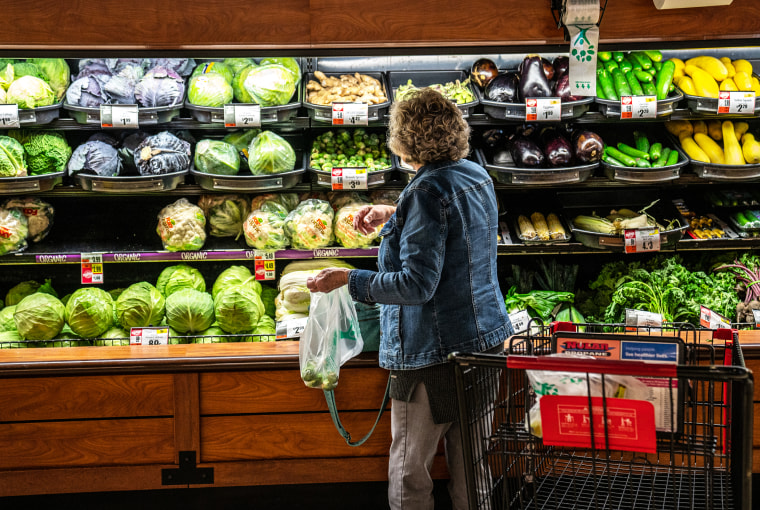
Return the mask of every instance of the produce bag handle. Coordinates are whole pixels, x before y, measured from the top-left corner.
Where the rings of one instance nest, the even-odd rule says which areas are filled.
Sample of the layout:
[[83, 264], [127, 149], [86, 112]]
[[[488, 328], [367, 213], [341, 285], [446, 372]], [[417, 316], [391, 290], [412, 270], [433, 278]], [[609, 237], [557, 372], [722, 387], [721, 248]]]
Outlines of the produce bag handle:
[[350, 433], [345, 429], [340, 420], [336, 404], [333, 390], [323, 390], [331, 417], [336, 428], [349, 446], [355, 447], [360, 446], [366, 442], [372, 434], [377, 426], [384, 412], [389, 400], [390, 381], [389, 377], [379, 411], [376, 419], [371, 428], [364, 437], [356, 441], [352, 441]]

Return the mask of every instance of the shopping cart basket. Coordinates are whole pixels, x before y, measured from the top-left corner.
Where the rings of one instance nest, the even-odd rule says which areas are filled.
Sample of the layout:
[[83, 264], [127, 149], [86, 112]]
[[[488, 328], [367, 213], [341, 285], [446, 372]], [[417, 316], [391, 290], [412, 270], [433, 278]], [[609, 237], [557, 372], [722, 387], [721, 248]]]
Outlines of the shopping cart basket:
[[[735, 330], [715, 334], [724, 345], [708, 347], [707, 365], [697, 342], [686, 342], [685, 364], [664, 364], [579, 358], [558, 358], [535, 355], [551, 353], [551, 335], [534, 335], [514, 340], [504, 354], [455, 354], [450, 357], [454, 361], [470, 506], [471, 510], [524, 509], [581, 510], [624, 509], [751, 509], [752, 406], [753, 382], [751, 372], [744, 368]], [[531, 432], [529, 413], [537, 398], [525, 371], [536, 369], [566, 373], [598, 374], [603, 384], [615, 374], [661, 379], [677, 391], [667, 391], [667, 405], [673, 409], [671, 427], [655, 432], [650, 452], [641, 451], [635, 440], [621, 446], [621, 441], [607, 424], [616, 410], [613, 405], [620, 399], [585, 395], [585, 410], [592, 425], [587, 427], [586, 444], [579, 446], [549, 444]], [[714, 349], [724, 347], [727, 354], [728, 365], [715, 365]]]

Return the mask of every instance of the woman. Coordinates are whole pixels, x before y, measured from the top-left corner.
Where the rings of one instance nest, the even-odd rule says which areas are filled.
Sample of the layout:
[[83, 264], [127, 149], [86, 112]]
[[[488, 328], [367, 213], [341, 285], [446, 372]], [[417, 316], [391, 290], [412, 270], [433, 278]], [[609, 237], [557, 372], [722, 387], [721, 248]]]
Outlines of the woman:
[[446, 357], [452, 352], [480, 352], [500, 348], [512, 330], [497, 279], [497, 203], [491, 178], [481, 166], [464, 159], [469, 151], [469, 127], [456, 106], [433, 89], [424, 88], [408, 99], [391, 105], [388, 147], [417, 172], [400, 196], [395, 207], [377, 205], [363, 207], [354, 218], [355, 229], [367, 233], [383, 223], [378, 261], [380, 271], [325, 269], [306, 283], [311, 292], [327, 292], [347, 284], [354, 300], [381, 304], [381, 343], [378, 363], [391, 371], [392, 433], [389, 467], [389, 502], [392, 509], [424, 510], [433, 508], [433, 484], [429, 471], [440, 439], [444, 437], [450, 478], [449, 491], [455, 510], [468, 508], [453, 370]]

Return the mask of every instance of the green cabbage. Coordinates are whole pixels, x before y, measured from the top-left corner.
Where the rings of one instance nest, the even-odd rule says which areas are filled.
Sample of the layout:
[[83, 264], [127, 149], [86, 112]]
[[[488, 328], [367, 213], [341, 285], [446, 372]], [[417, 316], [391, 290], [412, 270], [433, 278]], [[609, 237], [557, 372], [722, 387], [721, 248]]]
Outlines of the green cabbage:
[[238, 174], [240, 166], [240, 158], [237, 150], [235, 146], [226, 142], [217, 140], [203, 139], [196, 144], [194, 161], [196, 169], [201, 172], [212, 174], [225, 175], [234, 175]]
[[20, 62], [13, 65], [14, 69], [14, 79], [18, 79], [24, 76], [32, 76], [40, 79], [45, 81], [45, 76], [37, 65], [27, 62]]
[[22, 251], [27, 247], [27, 239], [29, 234], [28, 221], [26, 217], [21, 209], [12, 208], [8, 209], [0, 208], [0, 232], [3, 232], [0, 236], [0, 255]]
[[19, 109], [31, 109], [39, 107], [52, 105], [56, 100], [56, 95], [48, 84], [41, 79], [33, 76], [24, 76], [13, 81], [7, 91], [6, 100], [8, 104], [17, 104]]
[[0, 136], [0, 177], [15, 177], [27, 175], [27, 169], [25, 153], [22, 144], [13, 138], [6, 136]]
[[28, 280], [20, 283], [11, 288], [6, 295], [5, 300], [6, 306], [16, 305], [24, 298], [29, 295], [33, 294], [39, 290], [42, 284], [32, 280]]
[[262, 285], [262, 289], [260, 294], [262, 301], [265, 306], [265, 314], [271, 317], [275, 317], [275, 306], [274, 301], [279, 291], [275, 288], [267, 285]]
[[250, 287], [255, 293], [260, 294], [261, 290], [261, 285], [253, 276], [249, 269], [245, 266], [233, 265], [221, 272], [215, 281], [212, 288], [212, 296], [215, 300], [217, 295], [223, 290], [229, 287], [240, 285], [245, 285]]
[[226, 81], [225, 77], [217, 73], [209, 73], [195, 76], [190, 79], [188, 90], [188, 100], [191, 104], [209, 107], [221, 107], [233, 101], [233, 89], [229, 82]]
[[290, 69], [278, 64], [271, 64], [256, 67], [251, 69], [246, 67], [242, 72], [248, 71], [243, 81], [242, 86], [254, 102], [259, 104], [263, 107], [281, 105], [287, 104], [293, 96], [295, 92], [298, 78]]
[[12, 306], [7, 306], [0, 310], [0, 332], [13, 331], [18, 331], [13, 317], [16, 309], [16, 305], [10, 305]]
[[2, 88], [2, 86], [0, 86], [0, 104], [5, 104], [6, 102], [6, 94], [7, 96], [5, 89]]
[[118, 321], [121, 327], [128, 330], [134, 327], [145, 327], [159, 325], [164, 318], [165, 308], [165, 300], [161, 293], [154, 286], [147, 282], [141, 282], [129, 285], [116, 301], [115, 308]]
[[296, 161], [296, 155], [294, 149], [288, 141], [275, 133], [270, 131], [263, 131], [251, 141], [248, 151], [248, 161], [251, 172], [255, 175], [263, 175], [280, 173], [294, 170]]
[[99, 288], [93, 287], [79, 288], [71, 295], [65, 307], [65, 318], [66, 322], [75, 334], [85, 338], [94, 338], [105, 332], [113, 325], [114, 315], [113, 311], [114, 307], [113, 299], [109, 293]]
[[234, 72], [225, 62], [208, 62], [196, 66], [191, 75], [191, 78], [201, 75], [208, 74], [218, 74], [222, 76], [228, 84], [232, 83]]
[[191, 266], [184, 264], [177, 264], [165, 268], [160, 274], [157, 281], [156, 287], [163, 296], [167, 299], [173, 293], [186, 288], [190, 288], [201, 292], [205, 292], [206, 288], [205, 280], [199, 270]]
[[72, 154], [72, 150], [63, 133], [51, 131], [25, 131], [12, 130], [8, 134], [22, 144], [24, 151], [29, 175], [40, 175], [64, 171]]
[[0, 349], [21, 348], [26, 348], [27, 345], [16, 330], [11, 331], [0, 332]]
[[211, 343], [224, 343], [232, 341], [238, 341], [234, 337], [230, 338], [223, 335], [228, 335], [222, 329], [217, 326], [212, 326], [198, 334], [201, 336], [192, 339], [192, 343], [204, 344]]
[[248, 333], [254, 329], [265, 310], [258, 293], [246, 284], [227, 287], [220, 291], [214, 299], [214, 313], [220, 328], [231, 334]]
[[274, 319], [267, 315], [262, 315], [252, 333], [254, 335], [261, 335], [259, 336], [254, 336], [253, 341], [269, 342], [276, 340], [276, 325]]
[[14, 319], [18, 331], [22, 338], [33, 340], [50, 340], [56, 338], [61, 331], [65, 324], [65, 307], [56, 297], [42, 293], [34, 293], [22, 299], [15, 308]]
[[244, 57], [240, 58], [233, 57], [224, 59], [223, 63], [232, 71], [233, 75], [237, 75], [240, 71], [246, 67], [253, 65], [254, 66], [256, 65], [253, 59]]
[[232, 84], [234, 98], [236, 102], [248, 104], [255, 102], [251, 95], [249, 94], [244, 85], [247, 77], [257, 66], [253, 64], [242, 69], [235, 74]]
[[271, 57], [262, 59], [259, 63], [261, 66], [273, 64], [281, 65], [290, 71], [296, 78], [296, 84], [300, 83], [301, 77], [301, 70], [299, 65], [296, 59], [291, 57]]
[[223, 141], [231, 144], [241, 153], [247, 158], [248, 148], [252, 140], [261, 133], [261, 129], [256, 128], [254, 129], [247, 129], [235, 131], [228, 134], [223, 138]]
[[214, 301], [211, 295], [208, 293], [189, 288], [185, 288], [171, 294], [166, 300], [166, 318], [169, 326], [181, 333], [188, 333], [193, 334], [209, 328], [214, 321]]
[[70, 81], [70, 68], [67, 62], [61, 58], [32, 58], [27, 61], [36, 65], [44, 76], [43, 76], [55, 93], [57, 101], [61, 100], [65, 94]]
[[0, 87], [7, 91], [11, 84], [14, 80], [14, 68], [12, 63], [6, 63], [3, 60], [2, 68], [0, 71]]
[[123, 329], [115, 326], [102, 333], [99, 338], [94, 340], [94, 345], [99, 346], [120, 346], [118, 345], [126, 346], [130, 345], [130, 334]]

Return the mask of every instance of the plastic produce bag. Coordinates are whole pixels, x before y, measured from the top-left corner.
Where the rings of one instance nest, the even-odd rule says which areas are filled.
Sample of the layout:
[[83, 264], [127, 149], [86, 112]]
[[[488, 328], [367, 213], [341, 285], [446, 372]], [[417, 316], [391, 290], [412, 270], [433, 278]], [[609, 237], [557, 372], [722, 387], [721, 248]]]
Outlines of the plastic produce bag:
[[209, 224], [209, 234], [215, 237], [233, 237], [237, 240], [243, 232], [243, 225], [246, 220], [249, 211], [248, 206], [248, 199], [243, 195], [202, 195], [199, 200], [198, 205], [204, 212]]
[[285, 227], [293, 248], [298, 249], [312, 250], [329, 246], [333, 239], [333, 228], [334, 212], [329, 202], [315, 199], [309, 199], [302, 202], [292, 211], [287, 215]]
[[309, 317], [299, 343], [299, 359], [302, 379], [307, 387], [333, 390], [338, 384], [340, 366], [361, 352], [363, 348], [363, 342], [355, 308], [347, 287], [343, 286], [329, 293], [314, 293], [309, 310]]
[[381, 226], [377, 226], [373, 231], [366, 235], [355, 229], [353, 223], [354, 218], [361, 208], [371, 204], [360, 202], [351, 202], [338, 209], [334, 221], [334, 234], [336, 239], [340, 245], [346, 248], [366, 248], [372, 245], [380, 232]]
[[186, 199], [182, 198], [162, 209], [158, 216], [158, 223], [156, 231], [161, 238], [164, 248], [169, 251], [191, 251], [201, 249], [206, 239], [205, 227], [206, 219], [201, 209], [197, 206], [192, 204]]
[[54, 209], [52, 205], [36, 197], [22, 197], [7, 199], [1, 206], [5, 209], [16, 208], [20, 209], [27, 218], [28, 226], [28, 239], [34, 242], [38, 242], [45, 238], [52, 227], [54, 214]]
[[27, 246], [28, 226], [28, 222], [26, 217], [20, 209], [4, 209], [0, 208], [0, 255], [23, 251]]

